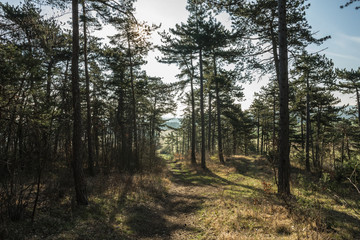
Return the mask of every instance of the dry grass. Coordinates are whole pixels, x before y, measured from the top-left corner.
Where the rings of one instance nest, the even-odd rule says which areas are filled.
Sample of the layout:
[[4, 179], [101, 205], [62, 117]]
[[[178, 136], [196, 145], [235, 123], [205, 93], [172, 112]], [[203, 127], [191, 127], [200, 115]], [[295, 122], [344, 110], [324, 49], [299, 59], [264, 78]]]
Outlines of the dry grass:
[[[225, 185], [220, 184], [218, 187], [223, 190], [214, 194], [215, 196], [204, 203], [202, 210], [198, 213], [199, 219], [199, 226], [202, 226], [202, 231], [198, 236], [199, 239], [354, 239], [357, 235], [359, 229], [356, 224], [359, 223], [357, 216], [350, 213], [347, 208], [345, 212], [339, 213], [347, 217], [347, 228], [335, 228], [336, 223], [330, 226], [327, 210], [331, 206], [332, 211], [339, 211], [340, 206], [334, 203], [331, 198], [314, 191], [312, 196], [303, 198], [303, 191], [299, 189], [299, 186], [293, 186], [298, 196], [295, 195], [292, 199], [285, 200], [281, 199], [275, 194], [276, 190], [270, 167], [264, 159], [253, 157], [233, 156], [225, 166], [217, 163], [215, 159], [211, 159], [207, 166], [213, 174], [230, 182]], [[246, 169], [241, 169], [244, 165], [238, 163], [239, 161], [245, 162]], [[341, 223], [345, 219], [336, 219], [337, 223]]]
[[[6, 226], [5, 239], [148, 239], [360, 239], [360, 220], [356, 213], [340, 201], [335, 201], [323, 185], [315, 184], [311, 178], [300, 178], [300, 174], [294, 174], [292, 183], [293, 197], [289, 199], [283, 199], [277, 196], [271, 167], [265, 159], [258, 157], [233, 156], [227, 160], [225, 165], [219, 164], [214, 156], [207, 158], [207, 170], [192, 166], [180, 156], [167, 160], [167, 169], [157, 170], [134, 175], [113, 173], [106, 176], [101, 175], [87, 180], [90, 192], [90, 206], [79, 208], [74, 207], [71, 195], [67, 194], [60, 200], [58, 206], [42, 204], [34, 225], [29, 222], [11, 223]], [[351, 204], [357, 200], [351, 195], [345, 202]]]

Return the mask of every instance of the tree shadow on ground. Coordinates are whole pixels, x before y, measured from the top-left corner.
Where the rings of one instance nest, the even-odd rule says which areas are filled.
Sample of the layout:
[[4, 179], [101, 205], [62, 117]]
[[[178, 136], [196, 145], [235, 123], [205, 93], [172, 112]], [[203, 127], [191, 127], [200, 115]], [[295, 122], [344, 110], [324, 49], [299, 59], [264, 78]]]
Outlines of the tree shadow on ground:
[[251, 160], [245, 157], [230, 157], [232, 158], [227, 158], [226, 166], [227, 165], [233, 167], [237, 170], [237, 172], [245, 176], [256, 178], [264, 180], [273, 177], [274, 173], [271, 169], [271, 165], [270, 162], [263, 158], [255, 158]]
[[[204, 201], [204, 197], [193, 195], [187, 193], [169, 192], [161, 181], [155, 183], [144, 180], [140, 184], [138, 180], [134, 180], [130, 175], [118, 196], [116, 206], [111, 212], [109, 222], [115, 225], [124, 225], [128, 231], [128, 236], [133, 239], [150, 238], [170, 239], [172, 235], [175, 231], [194, 232], [199, 231], [186, 222], [181, 223], [170, 221], [168, 217], [176, 217], [182, 214], [189, 215], [194, 214], [197, 210], [201, 209], [201, 206]], [[135, 192], [144, 195], [147, 200], [141, 201], [128, 197]], [[120, 215], [122, 220], [117, 219]]]
[[197, 167], [192, 167], [192, 169], [183, 169], [182, 164], [177, 162], [175, 159], [173, 162], [174, 167], [170, 171], [172, 181], [177, 184], [187, 186], [206, 186], [204, 185], [216, 187], [220, 185], [237, 185], [237, 184], [222, 177], [214, 173], [208, 168], [204, 169]]
[[149, 238], [153, 238], [170, 239], [173, 232], [177, 230], [194, 231], [195, 229], [190, 227], [185, 223], [181, 224], [173, 223], [167, 220], [165, 217], [168, 213], [167, 210], [163, 211], [159, 211], [158, 209], [146, 206], [141, 205], [139, 206], [134, 206], [126, 210], [126, 215], [127, 215], [125, 223], [131, 230], [136, 237], [139, 238], [144, 237]]
[[[336, 231], [336, 229], [339, 229], [344, 230], [350, 234], [351, 234], [352, 239], [360, 239], [360, 219], [357, 218], [346, 213], [342, 212], [332, 209], [325, 208], [321, 208], [321, 212], [325, 215], [326, 229], [329, 230]], [[353, 226], [358, 226], [354, 228]]]
[[[213, 187], [214, 191], [219, 190], [227, 190], [244, 196], [244, 194], [249, 195], [263, 194], [263, 189], [254, 186], [238, 183], [227, 179], [218, 175], [209, 169], [210, 168], [203, 169], [197, 166], [191, 166], [191, 169], [183, 169], [181, 164], [177, 160], [173, 160], [172, 163], [173, 167], [170, 172], [172, 182], [187, 187]], [[251, 161], [250, 164], [254, 164]], [[228, 186], [231, 189], [227, 189]], [[235, 189], [239, 187], [241, 189]]]

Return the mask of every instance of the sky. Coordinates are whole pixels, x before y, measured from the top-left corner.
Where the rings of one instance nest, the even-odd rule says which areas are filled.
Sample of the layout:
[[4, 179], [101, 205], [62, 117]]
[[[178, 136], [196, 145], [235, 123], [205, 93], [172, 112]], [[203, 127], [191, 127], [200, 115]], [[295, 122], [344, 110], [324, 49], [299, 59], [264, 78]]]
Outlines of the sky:
[[[310, 53], [324, 50], [320, 52], [333, 60], [335, 67], [339, 68], [356, 69], [360, 66], [360, 28], [357, 27], [360, 22], [360, 10], [354, 10], [355, 5], [340, 10], [340, 6], [347, 1], [341, 0], [309, 0], [310, 6], [306, 14], [309, 23], [318, 38], [330, 35], [331, 39], [327, 40], [322, 46], [311, 46], [307, 49]], [[186, 4], [186, 0], [139, 0], [136, 4], [137, 12], [136, 16], [150, 23], [162, 23], [162, 28], [167, 30], [170, 27], [174, 27], [176, 23], [185, 22], [188, 15], [185, 8]], [[160, 54], [153, 51], [148, 58], [148, 64], [145, 68], [149, 75], [159, 76], [163, 78], [165, 82], [171, 82], [176, 81], [175, 75], [179, 72], [176, 66], [171, 66], [157, 63], [154, 57]], [[268, 84], [267, 79], [262, 79], [251, 84], [244, 84], [245, 101], [241, 103], [244, 110], [250, 106], [253, 99], [253, 94], [261, 89], [259, 88]], [[342, 100], [341, 104], [354, 104], [354, 100], [350, 95], [336, 94]], [[225, 15], [221, 17], [225, 24], [230, 24], [229, 18]], [[154, 37], [155, 42], [159, 40]]]
[[[360, 22], [360, 10], [355, 10], [353, 5], [344, 9], [340, 9], [340, 5], [344, 4], [347, 0], [307, 0], [311, 5], [307, 12], [307, 19], [317, 37], [322, 37], [327, 35], [331, 35], [331, 39], [326, 41], [322, 46], [310, 46], [308, 49], [309, 53], [323, 50], [321, 53], [332, 59], [337, 68], [357, 69], [360, 65], [360, 29], [358, 25]], [[162, 25], [161, 30], [167, 30], [175, 26], [175, 24], [186, 21], [188, 14], [186, 10], [186, 0], [138, 0], [135, 5], [136, 7], [136, 17], [140, 20], [146, 21], [150, 24], [154, 23]], [[175, 65], [169, 65], [158, 63], [155, 58], [160, 53], [155, 51], [150, 53], [147, 59], [148, 63], [144, 68], [150, 76], [162, 77], [164, 82], [174, 82], [179, 71]], [[243, 109], [247, 109], [250, 105], [253, 99], [253, 93], [259, 91], [261, 86], [267, 85], [266, 78], [250, 84], [243, 85], [244, 88], [245, 100], [242, 104]], [[348, 96], [335, 94], [342, 99], [342, 104], [354, 104], [355, 100]], [[230, 26], [230, 19], [225, 13], [220, 17], [225, 25]], [[159, 36], [155, 33], [152, 40], [157, 44], [161, 43]], [[6, 1], [0, 0], [0, 2], [7, 2], [15, 5], [19, 4], [20, 0], [16, 0]], [[101, 33], [102, 36], [114, 34], [109, 27], [105, 33]], [[177, 115], [181, 115], [181, 108], [177, 111]]]

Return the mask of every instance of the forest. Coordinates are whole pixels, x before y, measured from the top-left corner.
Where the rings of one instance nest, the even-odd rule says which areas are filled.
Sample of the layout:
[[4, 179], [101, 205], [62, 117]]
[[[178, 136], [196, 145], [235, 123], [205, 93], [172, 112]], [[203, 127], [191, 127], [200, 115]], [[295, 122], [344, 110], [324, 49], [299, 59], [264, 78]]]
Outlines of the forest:
[[[330, 35], [321, 35], [313, 30], [308, 21], [306, 12], [310, 7], [310, 0], [186, 0], [187, 20], [164, 30], [159, 23], [149, 23], [136, 16], [135, 0], [23, 0], [18, 4], [0, 1], [0, 239], [275, 239], [360, 239], [360, 69], [340, 68], [322, 51], [322, 45], [331, 39]], [[154, 51], [160, 53], [156, 58], [165, 72], [172, 65], [179, 70], [175, 82], [149, 74], [144, 70], [149, 54]], [[258, 89], [250, 89], [255, 95], [250, 107], [245, 110], [243, 84], [255, 82], [265, 78], [269, 83]], [[343, 0], [338, 3], [338, 11], [360, 8], [360, 0]], [[351, 95], [354, 105], [342, 104], [341, 94]], [[232, 23], [229, 27], [218, 17], [226, 13]], [[161, 38], [161, 44], [153, 42], [154, 34]], [[101, 32], [110, 28], [111, 36]], [[176, 116], [179, 106], [184, 110]]]

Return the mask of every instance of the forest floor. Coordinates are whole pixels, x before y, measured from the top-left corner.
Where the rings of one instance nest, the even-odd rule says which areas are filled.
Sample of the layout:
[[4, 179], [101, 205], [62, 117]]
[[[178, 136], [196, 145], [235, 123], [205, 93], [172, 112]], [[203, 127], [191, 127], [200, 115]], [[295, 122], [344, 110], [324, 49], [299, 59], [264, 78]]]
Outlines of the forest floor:
[[34, 222], [7, 223], [5, 239], [150, 239], [360, 239], [360, 196], [349, 186], [335, 186], [323, 178], [319, 180], [303, 174], [301, 168], [294, 168], [292, 175], [292, 197], [287, 199], [280, 198], [276, 193], [271, 165], [266, 159], [259, 157], [234, 156], [227, 160], [225, 165], [220, 164], [214, 159], [208, 160], [207, 170], [191, 166], [180, 159], [166, 159], [163, 168], [147, 173], [129, 175], [113, 173], [107, 176], [102, 175], [89, 179], [90, 205], [85, 207], [76, 208], [68, 195], [58, 201], [59, 206], [55, 208], [42, 205]]

